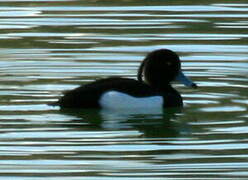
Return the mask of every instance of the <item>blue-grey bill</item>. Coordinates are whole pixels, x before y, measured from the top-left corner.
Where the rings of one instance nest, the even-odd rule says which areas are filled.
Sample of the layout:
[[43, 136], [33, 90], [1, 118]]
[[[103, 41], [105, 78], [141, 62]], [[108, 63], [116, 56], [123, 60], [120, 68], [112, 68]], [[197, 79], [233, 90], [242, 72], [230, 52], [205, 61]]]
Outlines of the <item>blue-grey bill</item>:
[[188, 87], [195, 88], [197, 88], [197, 85], [191, 80], [187, 77], [186, 77], [182, 71], [180, 71], [176, 78], [175, 79], [175, 80], [179, 81], [183, 84]]

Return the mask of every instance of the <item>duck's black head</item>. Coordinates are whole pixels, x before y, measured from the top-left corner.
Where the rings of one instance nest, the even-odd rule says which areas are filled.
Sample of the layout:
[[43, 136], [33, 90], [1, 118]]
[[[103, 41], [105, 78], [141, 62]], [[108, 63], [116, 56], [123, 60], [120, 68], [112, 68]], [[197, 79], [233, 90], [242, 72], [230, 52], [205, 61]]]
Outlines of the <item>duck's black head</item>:
[[179, 80], [187, 86], [194, 87], [196, 87], [196, 84], [194, 83], [183, 74], [181, 70], [181, 63], [178, 55], [174, 52], [168, 49], [159, 49], [149, 53], [145, 58], [141, 64], [138, 71], [138, 80], [142, 82], [144, 77], [144, 82], [154, 87], [159, 88], [163, 88], [169, 85], [171, 81], [175, 80]]
[[139, 69], [138, 76], [138, 80], [142, 82], [142, 76], [143, 74], [144, 81], [150, 85], [155, 87], [159, 87], [163, 85], [167, 85], [173, 80], [174, 80], [179, 73], [181, 66], [180, 60], [177, 54], [174, 52], [170, 50], [166, 49], [160, 49], [151, 52], [146, 56]]

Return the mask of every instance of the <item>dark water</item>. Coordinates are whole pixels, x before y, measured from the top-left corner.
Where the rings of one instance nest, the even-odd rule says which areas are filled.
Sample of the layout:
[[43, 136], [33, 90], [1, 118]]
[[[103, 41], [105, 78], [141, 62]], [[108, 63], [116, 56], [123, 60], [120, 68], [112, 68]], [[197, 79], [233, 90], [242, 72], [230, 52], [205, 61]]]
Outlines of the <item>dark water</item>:
[[[247, 111], [248, 63], [248, 5], [247, 1], [168, 1], [106, 1], [35, 0], [2, 0], [0, 4], [0, 104], [0, 179], [27, 179], [42, 180], [67, 179], [65, 180], [84, 179], [153, 180], [170, 179], [248, 179], [248, 115]], [[135, 78], [137, 68], [146, 53], [158, 48], [168, 48], [177, 52], [181, 58], [184, 71], [201, 87], [196, 90], [188, 89], [179, 84], [173, 85], [183, 94], [185, 105], [184, 109], [166, 109], [163, 113], [149, 112], [110, 112], [94, 110], [64, 111], [45, 105], [61, 96], [62, 92], [99, 78], [110, 76], [121, 76]]]

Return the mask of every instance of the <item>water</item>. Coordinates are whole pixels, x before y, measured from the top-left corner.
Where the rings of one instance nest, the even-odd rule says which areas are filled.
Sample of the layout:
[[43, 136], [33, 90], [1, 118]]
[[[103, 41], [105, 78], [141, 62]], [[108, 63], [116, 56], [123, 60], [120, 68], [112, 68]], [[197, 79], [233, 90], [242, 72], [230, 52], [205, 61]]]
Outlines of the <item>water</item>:
[[[41, 180], [45, 178], [50, 180], [59, 179], [73, 180], [80, 179], [111, 179], [130, 180], [143, 179], [147, 180], [176, 179], [248, 179], [248, 141], [247, 137], [248, 127], [247, 119], [248, 55], [247, 34], [248, 24], [248, 1], [242, 0], [231, 3], [224, 1], [172, 1], [117, 1], [29, 0], [1, 0], [0, 5], [0, 96], [0, 175], [1, 179], [24, 179]], [[183, 69], [200, 87], [196, 90], [188, 89], [179, 84], [174, 85], [184, 96], [185, 109], [167, 109], [163, 112], [112, 112], [95, 110], [65, 111], [45, 105], [60, 97], [62, 92], [99, 78], [110, 76], [121, 76], [135, 78], [137, 68], [146, 53], [158, 48], [168, 48], [177, 52], [181, 57]]]

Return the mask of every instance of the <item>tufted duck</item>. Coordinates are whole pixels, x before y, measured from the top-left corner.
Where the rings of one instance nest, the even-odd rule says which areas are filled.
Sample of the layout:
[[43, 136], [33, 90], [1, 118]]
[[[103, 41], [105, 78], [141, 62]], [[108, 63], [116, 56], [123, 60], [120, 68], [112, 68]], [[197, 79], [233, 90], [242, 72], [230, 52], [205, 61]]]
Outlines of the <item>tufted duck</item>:
[[170, 82], [177, 79], [187, 86], [195, 88], [198, 86], [194, 83], [183, 74], [181, 70], [181, 64], [178, 55], [173, 51], [166, 49], [160, 49], [151, 52], [145, 57], [138, 70], [137, 80], [133, 79], [117, 77], [108, 78], [97, 80], [91, 83], [83, 85], [73, 90], [66, 92], [55, 104], [60, 106], [62, 108], [106, 108], [111, 109], [134, 108], [151, 108], [174, 107], [179, 107], [183, 105], [182, 96], [171, 86]]

